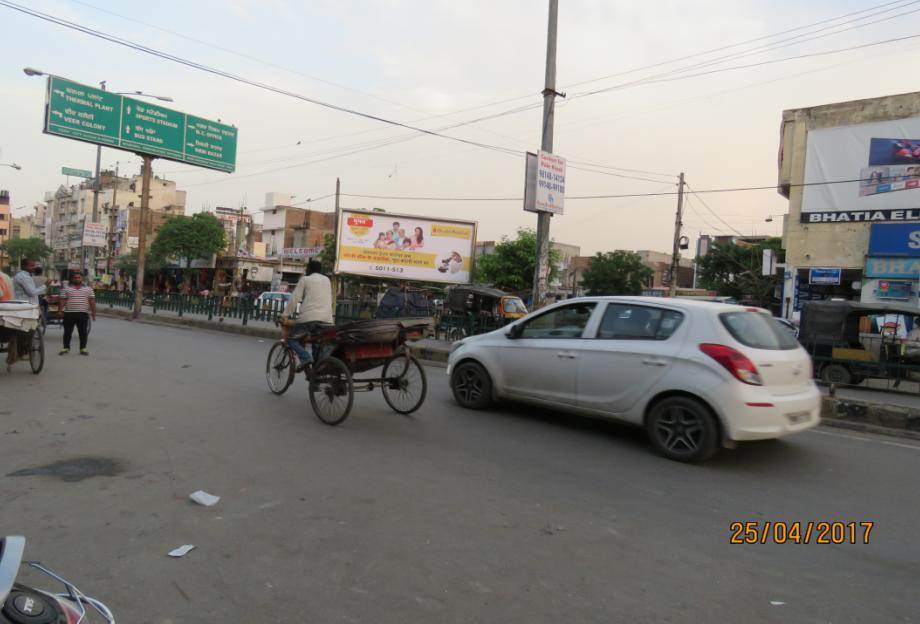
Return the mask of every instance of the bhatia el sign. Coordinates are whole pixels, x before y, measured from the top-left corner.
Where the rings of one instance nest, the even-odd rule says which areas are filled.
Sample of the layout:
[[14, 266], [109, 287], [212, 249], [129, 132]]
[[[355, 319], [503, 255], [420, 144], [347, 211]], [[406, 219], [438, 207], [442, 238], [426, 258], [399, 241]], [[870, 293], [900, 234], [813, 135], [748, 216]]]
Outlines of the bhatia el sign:
[[476, 239], [477, 223], [472, 221], [451, 220], [403, 214], [343, 210], [340, 215], [337, 242], [335, 273], [339, 273], [402, 280], [464, 284], [471, 283], [473, 257]]

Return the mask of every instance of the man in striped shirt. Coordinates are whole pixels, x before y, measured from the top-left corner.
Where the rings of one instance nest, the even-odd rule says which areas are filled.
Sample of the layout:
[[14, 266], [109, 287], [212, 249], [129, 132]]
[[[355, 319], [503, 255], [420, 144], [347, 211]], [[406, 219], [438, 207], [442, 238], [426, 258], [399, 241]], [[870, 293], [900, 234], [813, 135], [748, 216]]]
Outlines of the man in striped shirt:
[[72, 272], [70, 278], [70, 285], [61, 290], [58, 314], [63, 316], [63, 347], [58, 354], [65, 355], [69, 353], [71, 340], [75, 325], [79, 335], [81, 355], [88, 356], [87, 343], [89, 319], [91, 314], [93, 320], [96, 321], [96, 305], [94, 292], [92, 288], [83, 284], [83, 275], [79, 272]]

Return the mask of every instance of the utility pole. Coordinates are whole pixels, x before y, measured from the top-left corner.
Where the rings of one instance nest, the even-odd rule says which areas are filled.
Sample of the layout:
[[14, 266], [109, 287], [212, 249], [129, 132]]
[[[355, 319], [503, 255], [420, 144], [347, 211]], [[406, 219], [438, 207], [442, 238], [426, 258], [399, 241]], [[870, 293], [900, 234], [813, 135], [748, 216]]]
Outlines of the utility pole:
[[113, 189], [113, 196], [109, 214], [108, 245], [107, 272], [111, 273], [112, 267], [112, 258], [114, 254], [114, 234], [117, 215], [117, 191], [119, 183], [119, 167], [120, 163], [116, 161], [115, 178]]
[[147, 252], [146, 245], [146, 227], [148, 218], [150, 190], [153, 157], [142, 153], [143, 162], [141, 203], [138, 236], [138, 251], [137, 272], [135, 280], [135, 299], [132, 319], [137, 319], [141, 313], [143, 300], [143, 292], [146, 256]]
[[[543, 112], [542, 140], [541, 149], [552, 154], [553, 148], [553, 137], [555, 98], [558, 94], [556, 90], [556, 53], [558, 6], [558, 0], [549, 0], [549, 8], [547, 42]], [[550, 227], [552, 213], [541, 211], [538, 215], [536, 239], [536, 253], [532, 299], [532, 309], [540, 309], [545, 301], [549, 271], [549, 249]]]
[[[101, 184], [100, 173], [101, 175], [101, 145], [97, 145], [96, 154], [95, 175], [93, 191], [92, 220], [94, 224], [98, 222], [98, 211], [99, 195]], [[95, 276], [97, 249], [96, 247], [92, 247], [91, 256], [91, 274]], [[100, 88], [104, 91], [106, 88], [106, 81], [100, 81]], [[83, 260], [85, 265], [85, 250], [84, 249]], [[85, 228], [85, 214], [84, 216], [84, 230]]]
[[684, 188], [685, 184], [684, 179], [684, 174], [682, 171], [679, 176], [678, 191], [678, 197], [672, 253], [672, 257], [670, 269], [669, 296], [674, 297], [676, 293], [679, 267], [680, 245], [682, 222], [683, 200]]
[[[338, 242], [337, 238], [339, 234], [340, 216], [340, 178], [337, 177], [336, 182], [335, 203], [334, 235], [336, 242], [336, 249], [338, 249]], [[338, 296], [339, 286], [339, 281], [333, 272], [332, 280], [333, 286], [333, 314], [335, 314], [336, 308], [336, 300]], [[325, 247], [325, 241], [323, 241], [323, 247]]]

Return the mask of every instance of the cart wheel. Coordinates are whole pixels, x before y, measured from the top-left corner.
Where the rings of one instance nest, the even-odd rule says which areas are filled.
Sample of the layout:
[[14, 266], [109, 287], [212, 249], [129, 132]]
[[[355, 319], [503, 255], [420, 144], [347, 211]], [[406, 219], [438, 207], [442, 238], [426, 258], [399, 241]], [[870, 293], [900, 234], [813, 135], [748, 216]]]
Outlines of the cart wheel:
[[427, 392], [427, 381], [425, 371], [413, 356], [396, 355], [385, 363], [382, 375], [383, 380], [382, 391], [386, 402], [396, 412], [402, 414], [409, 414], [417, 410], [424, 402]]
[[323, 423], [333, 426], [340, 424], [347, 418], [353, 405], [354, 395], [352, 376], [347, 366], [340, 359], [328, 356], [315, 365], [310, 377], [310, 401], [315, 414]]
[[290, 350], [283, 342], [279, 341], [274, 344], [269, 352], [266, 364], [266, 377], [269, 388], [274, 394], [280, 395], [284, 393], [293, 382], [295, 371], [295, 366], [294, 359]]
[[43, 337], [39, 331], [33, 331], [31, 336], [29, 354], [30, 366], [33, 374], [39, 374], [43, 368], [45, 351]]
[[448, 332], [448, 341], [455, 342], [464, 339], [466, 336], [466, 332], [464, 328], [460, 327], [455, 327]]

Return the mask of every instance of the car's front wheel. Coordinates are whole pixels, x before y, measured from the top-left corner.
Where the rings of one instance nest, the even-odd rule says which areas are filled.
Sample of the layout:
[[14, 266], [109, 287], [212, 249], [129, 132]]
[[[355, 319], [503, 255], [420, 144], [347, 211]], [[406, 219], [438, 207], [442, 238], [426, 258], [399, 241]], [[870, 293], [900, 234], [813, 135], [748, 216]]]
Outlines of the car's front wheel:
[[470, 409], [484, 409], [492, 403], [492, 386], [491, 379], [488, 373], [480, 364], [470, 361], [459, 363], [451, 375], [450, 385], [455, 399], [462, 407]]
[[689, 397], [668, 397], [653, 405], [646, 422], [646, 428], [652, 444], [659, 453], [673, 460], [685, 462], [697, 462], [705, 460], [712, 456], [718, 448], [719, 433], [715, 418], [706, 406]]

